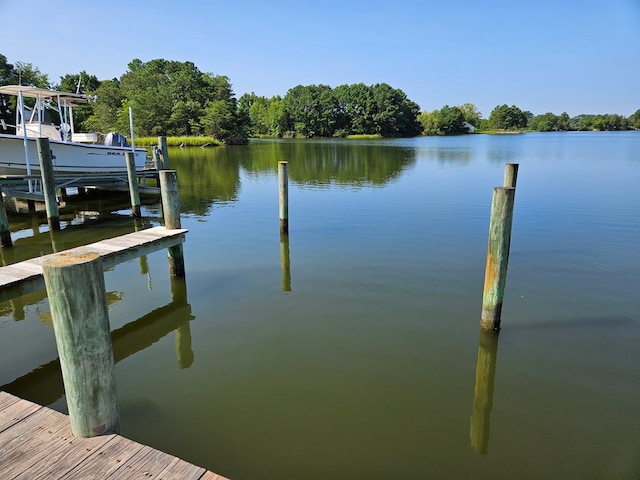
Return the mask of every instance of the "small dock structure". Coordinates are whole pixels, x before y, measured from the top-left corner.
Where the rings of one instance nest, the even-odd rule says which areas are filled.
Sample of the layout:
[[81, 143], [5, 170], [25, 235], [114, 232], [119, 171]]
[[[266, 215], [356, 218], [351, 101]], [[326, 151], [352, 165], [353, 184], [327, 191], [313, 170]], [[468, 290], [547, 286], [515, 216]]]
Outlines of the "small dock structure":
[[[187, 229], [168, 229], [164, 227], [151, 228], [71, 249], [65, 252], [96, 252], [100, 254], [105, 268], [140, 256], [154, 251], [172, 247], [183, 243]], [[5, 300], [44, 288], [44, 281], [42, 273], [42, 265], [56, 253], [34, 258], [0, 268], [0, 302]]]
[[21, 479], [45, 478], [49, 480], [63, 479], [67, 480], [92, 478], [107, 479], [202, 480], [227, 480], [226, 478], [173, 456], [159, 451], [116, 434], [103, 435], [90, 438], [81, 438], [72, 436], [68, 417], [61, 413], [19, 398], [5, 392], [0, 392], [0, 478]]

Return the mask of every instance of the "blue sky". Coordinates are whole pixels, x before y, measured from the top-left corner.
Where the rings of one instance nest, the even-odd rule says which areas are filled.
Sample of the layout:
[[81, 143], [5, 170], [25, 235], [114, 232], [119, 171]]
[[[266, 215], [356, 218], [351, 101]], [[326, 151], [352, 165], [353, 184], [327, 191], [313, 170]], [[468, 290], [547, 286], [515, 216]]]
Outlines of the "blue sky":
[[583, 113], [617, 113], [629, 116], [640, 107], [640, 0], [525, 0], [517, 1], [343, 0], [285, 2], [262, 0], [205, 1], [181, 0], [46, 1], [0, 0], [0, 15], [4, 40], [0, 52], [12, 63], [19, 61], [33, 64], [56, 83], [63, 74], [85, 71], [102, 79], [120, 77], [134, 57], [146, 61], [157, 58], [194, 62], [201, 71], [228, 76], [238, 97], [248, 91], [264, 96], [283, 95], [295, 85], [326, 84], [333, 86], [362, 82], [369, 85], [384, 82], [401, 89], [424, 110], [430, 111], [446, 105], [474, 103], [486, 119], [497, 104], [514, 104], [535, 114], [568, 112], [571, 116]]

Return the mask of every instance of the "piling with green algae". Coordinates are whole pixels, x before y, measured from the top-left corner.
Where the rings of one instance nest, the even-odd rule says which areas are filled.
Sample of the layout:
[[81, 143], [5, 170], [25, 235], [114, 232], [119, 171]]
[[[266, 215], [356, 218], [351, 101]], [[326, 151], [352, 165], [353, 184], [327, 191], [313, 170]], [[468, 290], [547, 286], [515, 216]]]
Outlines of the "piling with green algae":
[[60, 230], [60, 220], [56, 194], [56, 187], [49, 139], [45, 137], [38, 137], [36, 141], [41, 173], [42, 185], [49, 228], [52, 230]]
[[278, 165], [278, 174], [279, 196], [279, 208], [280, 232], [284, 234], [288, 234], [289, 230], [288, 207], [288, 162], [281, 161]]
[[72, 432], [75, 437], [94, 437], [102, 434], [119, 432], [119, 415], [116, 392], [114, 363], [102, 261], [99, 254], [94, 252], [84, 253], [68, 252], [59, 254], [43, 263], [43, 274], [50, 305]]

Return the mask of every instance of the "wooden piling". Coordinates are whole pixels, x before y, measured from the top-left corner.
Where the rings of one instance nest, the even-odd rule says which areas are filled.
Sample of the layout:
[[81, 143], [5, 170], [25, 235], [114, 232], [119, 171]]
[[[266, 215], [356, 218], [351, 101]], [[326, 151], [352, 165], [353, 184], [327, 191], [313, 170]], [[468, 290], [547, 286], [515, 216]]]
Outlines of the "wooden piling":
[[498, 331], [500, 327], [500, 318], [506, 280], [511, 234], [515, 189], [510, 187], [496, 187], [493, 191], [486, 267], [481, 322], [481, 328], [485, 330]]
[[519, 164], [513, 163], [505, 163], [504, 180], [504, 187], [509, 187], [516, 188], [518, 170]]
[[126, 160], [128, 179], [132, 213], [134, 217], [141, 217], [141, 205], [137, 182], [135, 162], [135, 157], [133, 152], [126, 152]]
[[[170, 229], [180, 229], [181, 227], [179, 198], [176, 172], [172, 170], [163, 170], [159, 172], [165, 228]], [[184, 269], [183, 246], [179, 244], [168, 249], [170, 275], [174, 276], [184, 276]]]
[[10, 226], [5, 206], [1, 189], [0, 190], [0, 245], [3, 247], [11, 247], [13, 246], [10, 229]]
[[163, 169], [163, 165], [161, 155], [160, 147], [152, 147], [152, 159], [153, 165], [156, 170], [158, 172]]
[[162, 169], [168, 170], [170, 168], [168, 150], [167, 138], [164, 136], [158, 136], [158, 143], [160, 148]]
[[60, 221], [56, 195], [56, 187], [49, 139], [45, 137], [38, 137], [36, 141], [40, 166], [44, 198], [49, 227], [52, 230], [60, 230]]
[[119, 416], [116, 393], [114, 363], [106, 298], [102, 260], [98, 253], [67, 252], [59, 254], [43, 263], [43, 273], [50, 305], [69, 413], [72, 433], [79, 437], [92, 437], [107, 433], [119, 433]]
[[279, 196], [279, 208], [280, 230], [281, 233], [288, 234], [289, 229], [288, 210], [288, 162], [282, 161], [278, 163], [278, 174]]

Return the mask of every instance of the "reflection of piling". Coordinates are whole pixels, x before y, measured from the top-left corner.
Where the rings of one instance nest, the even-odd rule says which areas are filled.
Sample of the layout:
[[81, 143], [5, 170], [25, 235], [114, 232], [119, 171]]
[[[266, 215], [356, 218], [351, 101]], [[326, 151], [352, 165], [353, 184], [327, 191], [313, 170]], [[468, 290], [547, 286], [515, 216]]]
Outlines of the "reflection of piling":
[[48, 222], [50, 230], [60, 230], [60, 221], [56, 195], [56, 187], [49, 139], [45, 137], [38, 137], [36, 141], [41, 173], [43, 191]]
[[134, 217], [141, 217], [141, 205], [136, 174], [135, 157], [133, 152], [126, 152], [126, 162], [130, 196], [132, 213]]
[[1, 189], [0, 190], [0, 245], [3, 247], [11, 247], [13, 246], [10, 229], [10, 226], [5, 206]]
[[[161, 189], [162, 204], [165, 224], [165, 228], [170, 229], [181, 229], [180, 210], [180, 205], [176, 172], [172, 170], [161, 170], [159, 174]], [[183, 246], [181, 242], [178, 245], [168, 248], [168, 252], [170, 273], [173, 276], [184, 276], [184, 269]]]
[[280, 233], [280, 255], [282, 270], [282, 290], [286, 292], [291, 291], [291, 280], [290, 259], [289, 236], [287, 233]]
[[[182, 324], [175, 330], [175, 346], [179, 369], [189, 368], [193, 364], [194, 358], [194, 353], [192, 349], [192, 339], [190, 329], [190, 318], [186, 318]], [[188, 311], [190, 316], [191, 308], [187, 301], [187, 294], [186, 281], [184, 277], [171, 277], [171, 284], [172, 304], [179, 306], [184, 306]]]
[[288, 212], [288, 162], [279, 162], [278, 167], [279, 202], [279, 208], [280, 230], [281, 233], [288, 233], [289, 229]]
[[483, 455], [488, 453], [490, 426], [490, 416], [492, 408], [498, 344], [498, 335], [492, 332], [481, 331], [480, 336], [474, 393], [473, 409], [470, 423], [470, 433], [471, 445], [474, 450]]
[[114, 363], [106, 298], [102, 260], [98, 253], [62, 253], [44, 263], [43, 270], [53, 321], [73, 435], [81, 437], [91, 437], [119, 430], [119, 416], [116, 393]]

